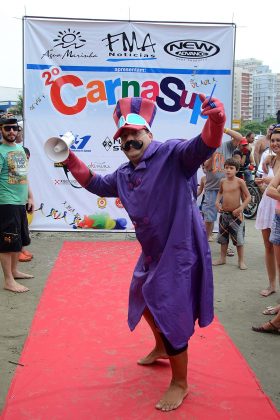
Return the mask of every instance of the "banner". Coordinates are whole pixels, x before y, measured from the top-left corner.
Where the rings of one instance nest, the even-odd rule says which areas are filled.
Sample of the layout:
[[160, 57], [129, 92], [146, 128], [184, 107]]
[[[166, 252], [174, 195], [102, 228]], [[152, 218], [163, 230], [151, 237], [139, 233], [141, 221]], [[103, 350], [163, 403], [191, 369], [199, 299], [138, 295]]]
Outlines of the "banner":
[[33, 17], [24, 17], [24, 143], [31, 151], [29, 177], [36, 204], [36, 209], [30, 228], [34, 230], [60, 231], [78, 229], [133, 230], [133, 226], [119, 199], [98, 197], [81, 188], [70, 174], [68, 180], [61, 166], [50, 161], [44, 153], [44, 144], [48, 138], [60, 136], [69, 131], [75, 135], [75, 141], [71, 148], [95, 173], [105, 175], [116, 170], [127, 158], [120, 149], [120, 140], [112, 140], [116, 129], [112, 116], [117, 100], [122, 97], [139, 96], [155, 100], [158, 109], [152, 129], [154, 140], [165, 141], [171, 138], [189, 139], [199, 134], [206, 120], [200, 113], [201, 102], [198, 93], [205, 93], [208, 97], [215, 88], [214, 95], [224, 103], [228, 121], [231, 120], [235, 24], [201, 24], [115, 21], [101, 21], [56, 19]]

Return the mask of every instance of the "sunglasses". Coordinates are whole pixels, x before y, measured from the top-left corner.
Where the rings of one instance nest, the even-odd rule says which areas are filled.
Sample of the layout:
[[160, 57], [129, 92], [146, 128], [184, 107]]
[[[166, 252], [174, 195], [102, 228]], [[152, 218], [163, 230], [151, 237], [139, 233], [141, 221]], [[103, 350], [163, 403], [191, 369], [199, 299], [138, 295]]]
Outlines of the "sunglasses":
[[120, 128], [127, 124], [135, 125], [144, 126], [150, 131], [151, 130], [150, 126], [144, 118], [137, 114], [131, 113], [126, 116], [127, 117], [121, 116], [118, 122], [118, 128]]
[[15, 125], [5, 125], [7, 126], [3, 126], [3, 129], [8, 132], [10, 132], [13, 128], [13, 131], [19, 131], [19, 126]]
[[272, 134], [277, 133], [279, 133], [280, 131], [280, 124], [276, 124], [278, 125], [275, 125], [272, 131]]

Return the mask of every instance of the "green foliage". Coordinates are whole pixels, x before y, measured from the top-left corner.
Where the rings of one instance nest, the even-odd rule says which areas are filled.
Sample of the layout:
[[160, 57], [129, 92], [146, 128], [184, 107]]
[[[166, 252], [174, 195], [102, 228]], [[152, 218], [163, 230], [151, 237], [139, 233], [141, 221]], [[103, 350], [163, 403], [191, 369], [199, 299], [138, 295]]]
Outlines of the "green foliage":
[[14, 106], [8, 109], [8, 112], [10, 112], [16, 115], [23, 115], [23, 96], [19, 94], [18, 99], [16, 106]]
[[240, 133], [245, 136], [247, 133], [251, 131], [258, 135], [263, 134], [261, 135], [266, 135], [267, 129], [269, 125], [277, 123], [276, 119], [272, 117], [269, 118], [262, 122], [256, 121], [248, 121], [244, 123], [241, 123]]

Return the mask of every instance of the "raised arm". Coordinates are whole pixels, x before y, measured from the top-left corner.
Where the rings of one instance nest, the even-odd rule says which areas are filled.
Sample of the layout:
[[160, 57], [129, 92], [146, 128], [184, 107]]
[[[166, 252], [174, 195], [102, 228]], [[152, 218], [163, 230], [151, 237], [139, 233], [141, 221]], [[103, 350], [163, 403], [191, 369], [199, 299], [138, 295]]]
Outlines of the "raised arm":
[[241, 140], [243, 137], [240, 133], [234, 130], [227, 128], [225, 128], [224, 131], [225, 134], [229, 135], [232, 139], [233, 146], [236, 148], [239, 144]]
[[211, 102], [212, 106], [210, 106], [207, 98], [203, 94], [199, 94], [200, 98], [202, 102], [202, 115], [209, 116], [203, 128], [201, 135], [203, 142], [208, 146], [212, 148], [218, 148], [221, 144], [224, 131], [224, 127], [226, 119], [224, 108], [223, 104], [216, 98], [212, 98]]

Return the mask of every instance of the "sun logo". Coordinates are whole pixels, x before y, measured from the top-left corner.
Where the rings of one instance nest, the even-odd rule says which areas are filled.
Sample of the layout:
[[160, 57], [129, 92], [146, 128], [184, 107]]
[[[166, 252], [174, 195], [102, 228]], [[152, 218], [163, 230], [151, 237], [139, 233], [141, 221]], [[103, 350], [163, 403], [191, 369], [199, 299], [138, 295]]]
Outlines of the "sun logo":
[[76, 49], [81, 48], [84, 44], [85, 46], [86, 40], [82, 38], [80, 31], [76, 32], [75, 30], [70, 30], [68, 27], [68, 30], [60, 31], [58, 33], [57, 38], [53, 39], [54, 42], [58, 42], [53, 46], [55, 47], [62, 46], [62, 48], [68, 48], [73, 47]]

